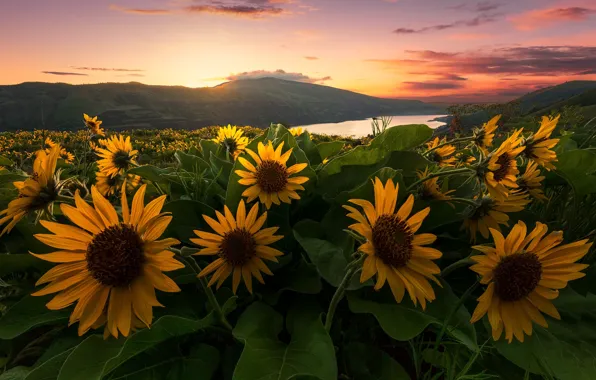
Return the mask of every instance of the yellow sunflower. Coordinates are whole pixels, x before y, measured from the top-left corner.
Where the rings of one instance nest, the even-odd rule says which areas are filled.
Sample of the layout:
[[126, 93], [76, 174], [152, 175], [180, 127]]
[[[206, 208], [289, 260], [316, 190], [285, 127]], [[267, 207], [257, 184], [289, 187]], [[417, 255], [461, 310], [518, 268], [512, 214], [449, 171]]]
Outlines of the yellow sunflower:
[[[65, 148], [61, 148], [60, 151], [60, 158], [64, 159], [66, 163], [72, 163], [74, 160], [74, 155], [66, 150]], [[50, 154], [50, 149], [56, 145], [58, 145], [48, 137], [47, 139], [46, 137], [45, 144], [49, 147], [45, 149], [46, 154]]]
[[302, 135], [302, 132], [303, 134], [305, 130], [301, 127], [293, 127], [295, 128], [290, 128], [289, 131], [292, 135], [292, 136], [296, 137]]
[[[122, 188], [122, 184], [124, 180], [123, 176], [119, 174], [119, 175], [112, 177], [105, 174], [106, 173], [98, 172], [96, 174], [96, 186], [100, 194], [106, 197], [116, 194]], [[138, 187], [141, 181], [141, 177], [133, 174], [128, 174], [126, 177], [126, 190], [130, 192], [131, 191]]]
[[435, 293], [428, 279], [440, 284], [435, 275], [440, 273], [439, 267], [432, 261], [441, 257], [442, 253], [436, 249], [423, 246], [434, 243], [436, 236], [429, 233], [415, 234], [430, 211], [430, 206], [411, 216], [415, 196], [411, 195], [395, 214], [399, 186], [389, 179], [384, 186], [379, 178], [374, 178], [374, 185], [375, 204], [363, 199], [352, 199], [348, 201], [362, 207], [364, 213], [351, 206], [342, 206], [350, 212], [347, 216], [359, 222], [348, 227], [368, 240], [358, 248], [367, 256], [363, 264], [360, 282], [365, 282], [376, 274], [378, 278], [374, 290], [379, 290], [387, 281], [397, 302], [401, 302], [406, 289], [415, 306], [419, 302], [424, 310], [428, 301], [435, 300]]
[[[455, 190], [451, 190], [443, 191], [438, 183], [439, 177], [434, 177], [423, 182], [420, 191], [421, 198], [425, 200], [434, 200], [447, 201], [453, 198], [449, 194], [455, 193]], [[418, 171], [417, 174], [418, 178], [422, 179], [426, 177], [430, 174], [428, 167], [423, 171]]]
[[60, 154], [60, 147], [58, 144], [51, 148], [49, 154], [42, 150], [38, 151], [33, 166], [33, 173], [29, 178], [24, 181], [12, 182], [19, 194], [17, 198], [11, 201], [6, 209], [0, 212], [0, 226], [9, 221], [0, 234], [0, 236], [11, 231], [14, 226], [24, 217], [28, 214], [37, 211], [39, 216], [46, 211], [51, 216], [53, 208], [53, 203], [58, 196], [62, 185], [59, 180], [60, 172], [56, 173], [56, 164]]
[[46, 221], [40, 223], [53, 234], [36, 234], [36, 238], [45, 244], [59, 250], [53, 253], [34, 255], [41, 259], [60, 264], [50, 270], [39, 279], [36, 285], [50, 284], [32, 295], [37, 296], [58, 293], [46, 306], [51, 310], [63, 309], [77, 302], [70, 318], [70, 324], [79, 322], [78, 334], [82, 335], [90, 329], [99, 327], [105, 322], [108, 333], [117, 338], [119, 334], [128, 336], [137, 318], [145, 326], [150, 327], [153, 319], [152, 306], [162, 306], [155, 297], [155, 289], [167, 292], [177, 292], [181, 289], [168, 277], [162, 273], [182, 268], [183, 264], [174, 259], [174, 254], [168, 248], [180, 242], [172, 237], [157, 241], [173, 218], [166, 213], [160, 213], [167, 196], [163, 195], [144, 206], [145, 184], [136, 192], [130, 210], [124, 188], [121, 196], [122, 216], [121, 222], [115, 209], [99, 192], [96, 187], [91, 187], [93, 206], [89, 205], [76, 192], [75, 197], [76, 207], [61, 203], [62, 213], [79, 227]]
[[203, 214], [203, 218], [217, 234], [197, 230], [193, 231], [199, 238], [189, 239], [194, 243], [203, 247], [196, 255], [215, 255], [219, 257], [199, 272], [199, 278], [215, 272], [208, 283], [209, 287], [217, 281], [217, 289], [221, 286], [227, 277], [232, 276], [232, 285], [234, 294], [236, 294], [241, 278], [251, 294], [252, 290], [252, 277], [256, 278], [262, 285], [264, 281], [261, 272], [269, 275], [273, 274], [263, 260], [277, 262], [277, 256], [283, 256], [283, 252], [268, 246], [271, 244], [282, 239], [283, 236], [274, 235], [279, 227], [262, 228], [267, 218], [267, 211], [258, 217], [259, 206], [255, 203], [247, 215], [244, 201], [240, 201], [235, 217], [226, 205], [223, 214], [216, 210], [217, 221]]
[[489, 193], [496, 199], [502, 201], [510, 194], [510, 188], [517, 188], [516, 177], [519, 173], [517, 166], [517, 156], [525, 149], [524, 146], [519, 146], [522, 140], [519, 136], [522, 131], [521, 129], [513, 133], [513, 135], [503, 142], [499, 148], [490, 155], [486, 167], [479, 167], [479, 174], [483, 179]]
[[97, 119], [99, 118], [96, 116], [92, 118], [87, 115], [86, 113], [83, 114], [86, 126], [88, 127], [92, 134], [101, 136], [105, 136], [105, 131], [100, 127], [102, 123], [102, 121]]
[[489, 227], [500, 231], [500, 225], [508, 226], [509, 217], [506, 213], [518, 212], [523, 210], [530, 201], [525, 193], [512, 193], [503, 201], [491, 198], [488, 194], [480, 199], [476, 208], [471, 209], [463, 224], [462, 228], [467, 228], [470, 233], [472, 241], [476, 241], [477, 232], [479, 232], [485, 239], [489, 237]]
[[247, 145], [249, 141], [248, 137], [242, 136], [243, 130], [234, 126], [229, 125], [226, 127], [221, 127], [219, 128], [217, 137], [211, 140], [219, 144], [228, 151], [231, 156], [235, 159], [239, 154], [243, 152]]
[[546, 328], [548, 324], [541, 312], [560, 320], [560, 315], [551, 301], [559, 296], [559, 289], [565, 288], [568, 282], [586, 276], [581, 271], [589, 266], [585, 264], [575, 264], [575, 262], [585, 256], [592, 245], [587, 239], [568, 244], [562, 245], [563, 237], [562, 231], [554, 231], [547, 235], [548, 227], [538, 221], [533, 231], [528, 234], [526, 225], [520, 220], [511, 230], [508, 236], [504, 237], [500, 232], [494, 229], [490, 231], [494, 240], [494, 246], [474, 246], [473, 248], [485, 254], [471, 257], [477, 263], [470, 268], [480, 275], [482, 284], [488, 284], [486, 291], [478, 298], [479, 303], [474, 312], [471, 322], [479, 321], [487, 312], [492, 331], [493, 339], [498, 340], [504, 330], [506, 339], [511, 343], [514, 337], [522, 343], [525, 335], [532, 335], [532, 322]]
[[518, 192], [528, 194], [532, 197], [540, 201], [545, 201], [548, 199], [544, 194], [542, 187], [541, 181], [545, 179], [545, 177], [540, 175], [541, 173], [536, 162], [530, 161], [527, 166], [524, 174], [517, 179], [518, 186]]
[[103, 144], [104, 148], [97, 148], [96, 151], [98, 155], [101, 159], [97, 161], [100, 170], [109, 176], [115, 176], [124, 172], [133, 166], [137, 164], [135, 160], [138, 151], [133, 149], [129, 136], [125, 139], [122, 135], [109, 137], [109, 139], [99, 141]]
[[261, 202], [269, 209], [274, 202], [278, 206], [280, 202], [291, 203], [291, 199], [301, 199], [295, 190], [304, 190], [303, 184], [310, 178], [303, 176], [292, 176], [307, 167], [308, 163], [298, 163], [293, 165], [288, 168], [286, 164], [292, 153], [292, 148], [282, 154], [284, 142], [282, 142], [274, 149], [272, 142], [270, 140], [266, 146], [260, 141], [258, 147], [258, 154], [247, 148], [246, 152], [252, 157], [256, 164], [256, 166], [243, 157], [238, 158], [239, 162], [250, 171], [238, 170], [234, 171], [242, 178], [238, 181], [240, 184], [250, 186], [241, 195], [248, 198], [247, 203], [251, 202], [258, 197]]
[[446, 167], [450, 167], [455, 166], [456, 160], [457, 159], [455, 155], [456, 147], [452, 145], [444, 145], [438, 148], [435, 147], [445, 143], [447, 139], [439, 140], [439, 137], [437, 137], [429, 143], [426, 143], [428, 150], [433, 150], [429, 154], [429, 160], [436, 162], [440, 166]]
[[467, 152], [460, 152], [456, 154], [457, 161], [458, 161], [456, 166], [464, 166], [469, 165], [476, 161], [476, 157]]
[[526, 139], [524, 155], [529, 159], [539, 164], [549, 171], [556, 168], [552, 163], [557, 161], [556, 153], [550, 149], [554, 148], [559, 141], [559, 139], [551, 139], [550, 137], [556, 126], [560, 118], [559, 114], [556, 118], [551, 118], [543, 115], [540, 127], [537, 133], [532, 135]]
[[479, 129], [475, 129], [473, 133], [473, 139], [474, 143], [478, 149], [482, 151], [486, 155], [488, 155], [488, 148], [492, 147], [495, 134], [494, 133], [498, 126], [497, 124], [501, 117], [501, 115], [497, 115], [490, 120], [486, 123]]

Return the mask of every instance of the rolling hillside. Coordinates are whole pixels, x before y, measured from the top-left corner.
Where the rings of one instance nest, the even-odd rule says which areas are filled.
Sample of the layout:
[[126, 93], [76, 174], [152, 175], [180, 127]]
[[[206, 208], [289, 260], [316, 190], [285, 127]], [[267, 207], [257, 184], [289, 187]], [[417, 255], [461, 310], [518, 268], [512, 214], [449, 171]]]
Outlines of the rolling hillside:
[[444, 112], [441, 108], [418, 101], [377, 98], [326, 86], [267, 78], [257, 79], [228, 82], [213, 88], [189, 88], [177, 86], [153, 86], [136, 83], [112, 83], [88, 85], [77, 85], [41, 83], [26, 83], [8, 86], [0, 86], [0, 131], [27, 130], [38, 128], [70, 130], [80, 128], [82, 112], [100, 116], [106, 126], [111, 129], [150, 128], [198, 128], [211, 125], [232, 124], [266, 127], [273, 121], [291, 125], [308, 124], [354, 120], [383, 115], [437, 114]]

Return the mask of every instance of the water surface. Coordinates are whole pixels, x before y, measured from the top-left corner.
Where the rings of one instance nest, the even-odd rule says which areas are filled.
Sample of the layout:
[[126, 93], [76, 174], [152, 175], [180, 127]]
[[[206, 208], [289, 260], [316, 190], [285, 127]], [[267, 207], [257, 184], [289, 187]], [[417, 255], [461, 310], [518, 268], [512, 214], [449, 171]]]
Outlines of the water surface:
[[[362, 120], [355, 120], [336, 123], [329, 123], [317, 124], [302, 126], [307, 130], [312, 133], [347, 136], [362, 137], [372, 133], [372, 128], [371, 126], [372, 118]], [[443, 122], [431, 121], [436, 118], [446, 116], [444, 115], [402, 115], [400, 116], [393, 116], [390, 126], [395, 126], [411, 124], [425, 124], [434, 129], [444, 124]]]

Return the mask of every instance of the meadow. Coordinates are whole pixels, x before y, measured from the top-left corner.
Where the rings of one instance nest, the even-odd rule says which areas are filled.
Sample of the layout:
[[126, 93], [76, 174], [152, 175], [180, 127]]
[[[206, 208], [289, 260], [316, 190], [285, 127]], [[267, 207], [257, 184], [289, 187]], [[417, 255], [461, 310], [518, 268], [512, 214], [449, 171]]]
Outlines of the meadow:
[[113, 132], [96, 117], [83, 116], [80, 131], [0, 132], [0, 380], [279, 379], [360, 380], [433, 379], [537, 379], [586, 380], [596, 378], [596, 274], [592, 244], [596, 233], [596, 132], [579, 126], [561, 126], [557, 114], [503, 124], [499, 115], [468, 132], [436, 136], [426, 124], [376, 128], [364, 139], [318, 135], [274, 123], [268, 129], [228, 126], [188, 130], [138, 130]]

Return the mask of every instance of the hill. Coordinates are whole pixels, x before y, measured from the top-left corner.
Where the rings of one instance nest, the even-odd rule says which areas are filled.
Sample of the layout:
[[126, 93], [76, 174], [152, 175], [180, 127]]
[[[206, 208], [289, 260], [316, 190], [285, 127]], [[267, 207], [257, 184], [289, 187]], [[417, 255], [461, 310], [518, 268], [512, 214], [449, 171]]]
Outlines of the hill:
[[158, 128], [192, 129], [211, 125], [232, 124], [265, 127], [272, 122], [300, 125], [363, 119], [374, 116], [391, 115], [435, 114], [445, 112], [439, 107], [413, 100], [382, 99], [326, 86], [268, 78], [228, 82], [212, 88], [189, 88], [178, 86], [155, 86], [136, 83], [111, 83], [87, 85], [72, 85], [61, 83], [43, 83], [33, 82], [0, 87], [0, 131], [25, 130], [39, 128], [69, 130], [81, 127], [81, 114], [99, 115], [109, 129]]

